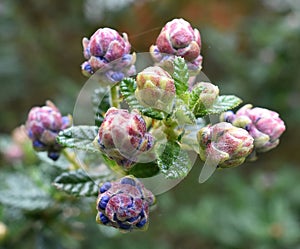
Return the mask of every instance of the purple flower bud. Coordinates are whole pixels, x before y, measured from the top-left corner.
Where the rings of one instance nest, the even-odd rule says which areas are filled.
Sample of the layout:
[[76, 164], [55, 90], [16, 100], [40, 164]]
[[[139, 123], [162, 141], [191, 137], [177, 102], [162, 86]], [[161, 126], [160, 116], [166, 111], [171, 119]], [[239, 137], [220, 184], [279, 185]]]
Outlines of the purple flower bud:
[[154, 144], [154, 139], [151, 134], [146, 132], [146, 124], [143, 118], [136, 112], [129, 113], [127, 110], [119, 109], [112, 107], [106, 113], [105, 118], [99, 129], [97, 140], [98, 148], [112, 159], [116, 161], [118, 165], [122, 166], [124, 170], [128, 170], [143, 157], [145, 161], [145, 155], [149, 156], [150, 162], [154, 159], [151, 150]]
[[131, 46], [128, 40], [127, 34], [124, 32], [122, 37], [118, 32], [112, 29], [108, 28], [100, 28], [92, 35], [90, 39], [83, 38], [82, 42], [83, 48], [83, 53], [86, 60], [81, 66], [82, 71], [84, 75], [88, 77], [92, 75], [98, 71], [97, 75], [99, 79], [99, 81], [104, 82], [111, 84], [118, 82], [125, 77], [135, 74], [135, 67], [134, 65], [136, 58], [135, 54], [130, 54]]
[[62, 118], [61, 114], [55, 105], [51, 102], [47, 100], [46, 106], [40, 107], [33, 107], [29, 112], [25, 127], [27, 133], [29, 137], [32, 141], [33, 147], [36, 151], [48, 151], [48, 157], [54, 160], [58, 160], [60, 150], [62, 149], [60, 145], [56, 142], [56, 138], [59, 132], [64, 129], [71, 126], [71, 117], [67, 116]]
[[189, 70], [195, 75], [201, 70], [202, 58], [200, 54], [201, 46], [201, 40], [200, 33], [197, 29], [193, 29], [189, 23], [183, 19], [173, 19], [164, 26], [156, 41], [156, 44], [150, 47], [150, 51], [155, 61], [164, 63], [165, 62], [174, 59], [174, 56], [179, 56], [183, 57], [186, 61], [188, 65]]
[[110, 187], [106, 191], [102, 191], [107, 188], [108, 183], [105, 183], [99, 188], [103, 190], [100, 191], [97, 199], [97, 203], [96, 207], [98, 211], [96, 221], [101, 224], [111, 226], [119, 229], [125, 232], [131, 231], [134, 229], [147, 230], [149, 219], [149, 207], [155, 203], [155, 196], [148, 190], [144, 186], [140, 181], [132, 176], [126, 176], [117, 181], [110, 182]]
[[237, 111], [235, 115], [231, 113], [230, 115], [230, 119], [228, 119], [228, 114], [226, 113], [222, 114], [221, 119], [226, 119], [230, 122], [235, 126], [243, 128], [247, 130], [254, 139], [255, 151], [258, 152], [265, 152], [270, 150], [276, 147], [279, 143], [279, 138], [286, 129], [284, 122], [279, 118], [279, 114], [273, 111], [263, 108], [255, 107], [257, 108], [252, 108], [252, 105], [248, 105], [250, 104], [244, 106]]
[[143, 106], [150, 107], [167, 112], [167, 113], [171, 111], [173, 100], [175, 97], [176, 91], [174, 81], [170, 74], [158, 66], [150, 67], [145, 69], [138, 74], [136, 78], [137, 84], [137, 88], [135, 92], [135, 95], [138, 100]]
[[221, 122], [214, 125], [205, 127], [200, 130], [197, 135], [197, 138], [200, 145], [200, 158], [205, 161], [208, 156], [219, 161], [218, 167], [225, 168], [238, 166], [243, 163], [248, 155], [252, 152], [253, 146], [253, 139], [246, 130], [234, 126], [230, 124], [225, 122]]

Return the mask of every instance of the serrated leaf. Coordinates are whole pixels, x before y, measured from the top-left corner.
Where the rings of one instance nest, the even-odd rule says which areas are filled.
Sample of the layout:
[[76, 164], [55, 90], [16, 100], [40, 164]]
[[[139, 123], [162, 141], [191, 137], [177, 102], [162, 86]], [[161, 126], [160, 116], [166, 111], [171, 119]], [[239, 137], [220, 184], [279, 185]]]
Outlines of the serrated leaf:
[[196, 86], [192, 89], [192, 90], [189, 95], [189, 108], [192, 110], [194, 110], [196, 105], [200, 105], [198, 103], [200, 102], [200, 98], [199, 97], [201, 93], [203, 90], [203, 86], [199, 85], [198, 85]]
[[151, 177], [159, 173], [159, 169], [160, 170], [157, 164], [158, 163], [152, 162], [148, 162], [150, 163], [138, 163], [133, 166], [128, 172], [129, 175], [132, 175], [138, 178], [144, 178]]
[[95, 124], [96, 126], [100, 126], [102, 123], [104, 119], [104, 116], [106, 112], [110, 107], [110, 100], [108, 92], [106, 88], [98, 88], [94, 90], [94, 92], [92, 96], [92, 101], [94, 112], [95, 118]]
[[174, 60], [174, 70], [173, 77], [176, 89], [176, 94], [179, 96], [185, 93], [188, 89], [188, 84], [189, 76], [188, 67], [185, 61], [182, 57], [176, 57]]
[[4, 205], [10, 206], [12, 207], [19, 208], [26, 211], [38, 211], [43, 210], [47, 208], [52, 205], [52, 200], [49, 194], [44, 190], [40, 188], [27, 176], [19, 173], [9, 174], [3, 174], [2, 172], [0, 179], [1, 183], [0, 198], [0, 202]]
[[219, 114], [225, 111], [232, 109], [236, 107], [242, 103], [242, 100], [239, 98], [233, 95], [221, 95], [220, 97], [219, 95], [215, 102], [212, 106], [206, 109], [207, 108], [201, 108], [197, 109], [194, 113], [196, 117], [202, 117], [206, 115], [217, 114]]
[[[175, 141], [168, 141], [165, 145], [161, 145], [158, 149], [158, 158], [157, 162], [159, 167], [161, 171], [166, 177], [166, 178], [175, 179], [182, 178], [186, 176], [190, 170], [192, 166], [187, 151], [181, 149], [180, 145]], [[164, 152], [160, 153], [162, 149], [163, 151]]]
[[154, 119], [160, 120], [164, 119], [164, 113], [162, 112], [149, 107], [145, 107], [140, 104], [136, 98], [134, 93], [136, 89], [136, 81], [132, 78], [126, 78], [121, 81], [120, 85], [120, 89], [121, 93], [129, 106], [130, 106], [131, 109], [136, 109], [138, 110], [144, 115]]
[[59, 133], [57, 137], [57, 140], [62, 146], [91, 152], [100, 152], [94, 147], [93, 142], [94, 140], [97, 135], [99, 127], [95, 126], [87, 126], [81, 125], [83, 126], [74, 126], [64, 130]]
[[194, 115], [190, 109], [185, 105], [184, 101], [180, 99], [176, 99], [176, 106], [173, 112], [173, 118], [177, 121], [178, 125], [193, 124], [196, 122], [196, 119]]
[[53, 185], [58, 189], [63, 191], [71, 195], [78, 196], [97, 196], [99, 185], [107, 181], [115, 180], [116, 176], [112, 174], [108, 171], [100, 175], [93, 175], [93, 178], [83, 170], [81, 168], [80, 170], [65, 172], [55, 178]]

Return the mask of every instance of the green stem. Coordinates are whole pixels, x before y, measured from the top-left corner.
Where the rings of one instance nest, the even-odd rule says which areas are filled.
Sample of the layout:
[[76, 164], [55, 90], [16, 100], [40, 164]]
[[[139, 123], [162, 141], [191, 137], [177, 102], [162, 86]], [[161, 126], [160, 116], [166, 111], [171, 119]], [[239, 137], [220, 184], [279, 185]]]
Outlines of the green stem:
[[177, 123], [171, 119], [167, 119], [163, 121], [164, 127], [164, 133], [166, 134], [168, 141], [175, 141], [177, 140], [179, 136], [181, 131], [176, 130]]
[[115, 85], [114, 86], [110, 88], [111, 106], [117, 108], [119, 108], [119, 99], [118, 86], [117, 84]]
[[76, 170], [82, 168], [82, 165], [76, 160], [75, 155], [73, 152], [72, 154], [70, 153], [65, 149], [64, 150], [63, 148], [62, 153], [65, 157], [72, 165], [74, 170]]

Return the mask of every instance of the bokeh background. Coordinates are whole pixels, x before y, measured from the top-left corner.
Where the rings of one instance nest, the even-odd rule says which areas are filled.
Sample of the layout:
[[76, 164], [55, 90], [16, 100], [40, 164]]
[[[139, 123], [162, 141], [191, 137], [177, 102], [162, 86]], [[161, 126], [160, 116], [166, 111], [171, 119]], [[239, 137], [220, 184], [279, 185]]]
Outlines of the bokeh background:
[[[86, 0], [70, 1], [48, 0], [1, 0], [0, 5], [0, 153], [0, 248], [62, 248], [183, 249], [300, 249], [300, 155], [299, 151], [300, 132], [300, 0], [213, 0], [209, 1], [199, 0], [176, 1], [172, 0]], [[199, 185], [197, 181], [202, 164], [198, 162], [186, 179], [170, 191], [158, 197], [158, 205], [152, 214], [148, 232], [136, 232], [124, 235], [109, 229], [105, 229], [95, 223], [95, 201], [92, 197], [79, 199], [55, 192], [50, 180], [57, 172], [38, 161], [28, 148], [22, 151], [16, 146], [25, 141], [14, 129], [24, 123], [29, 109], [35, 105], [42, 105], [49, 98], [65, 113], [72, 113], [76, 98], [86, 79], [81, 75], [80, 65], [83, 61], [81, 42], [82, 37], [89, 36], [100, 27], [110, 27], [128, 33], [134, 51], [146, 52], [166, 22], [176, 17], [182, 17], [200, 30], [202, 38], [203, 70], [213, 83], [219, 86], [221, 93], [238, 95], [247, 103], [272, 109], [279, 112], [287, 127], [279, 147], [261, 156], [257, 162], [245, 164], [239, 168], [216, 172], [208, 182]]]

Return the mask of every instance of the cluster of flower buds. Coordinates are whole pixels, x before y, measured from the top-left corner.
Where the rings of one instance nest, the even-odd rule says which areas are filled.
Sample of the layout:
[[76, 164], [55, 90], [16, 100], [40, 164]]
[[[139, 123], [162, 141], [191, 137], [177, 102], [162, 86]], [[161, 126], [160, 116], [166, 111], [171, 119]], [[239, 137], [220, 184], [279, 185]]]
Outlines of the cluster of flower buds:
[[183, 19], [174, 19], [167, 23], [162, 29], [156, 41], [156, 44], [150, 47], [150, 52], [155, 62], [159, 63], [161, 65], [166, 65], [166, 67], [170, 67], [168, 65], [173, 60], [175, 56], [179, 56], [183, 57], [186, 61], [191, 75], [196, 75], [201, 70], [202, 66], [202, 56], [200, 55], [201, 45], [201, 40], [200, 33], [197, 29], [193, 29], [189, 23]]
[[146, 107], [151, 107], [168, 113], [171, 111], [173, 100], [175, 97], [176, 91], [174, 81], [170, 74], [161, 68], [161, 67], [156, 66], [152, 67], [149, 67], [145, 69], [138, 74], [136, 78], [137, 86], [135, 93], [135, 95], [140, 104]]
[[139, 180], [131, 176], [126, 176], [114, 182], [106, 182], [100, 187], [97, 202], [97, 207], [98, 213], [96, 219], [98, 223], [114, 227], [126, 232], [133, 230], [133, 229], [146, 230], [148, 226], [149, 218], [149, 207], [155, 203], [155, 196], [148, 190], [144, 186]]
[[221, 121], [231, 122], [234, 126], [239, 127], [246, 129], [249, 133], [254, 139], [255, 152], [266, 152], [276, 147], [279, 143], [279, 138], [286, 129], [283, 120], [279, 118], [279, 114], [273, 111], [263, 108], [255, 107], [257, 108], [252, 108], [252, 105], [248, 104], [238, 110], [235, 114], [231, 111], [223, 113], [220, 117]]
[[98, 135], [95, 141], [96, 146], [110, 158], [112, 159], [125, 170], [129, 170], [136, 162], [152, 161], [154, 155], [151, 151], [154, 144], [154, 139], [152, 135], [146, 131], [146, 124], [143, 118], [138, 112], [134, 111], [130, 114], [127, 110], [111, 107], [106, 113], [104, 120], [100, 126]]
[[254, 140], [250, 134], [245, 130], [241, 128], [236, 127], [229, 123], [221, 122], [211, 126], [207, 126], [199, 130], [197, 137], [198, 141], [200, 145], [199, 150], [200, 158], [204, 161], [209, 157], [213, 159], [218, 162], [218, 166], [222, 168], [226, 168], [238, 166], [242, 164], [245, 160], [247, 156], [249, 156], [253, 149], [253, 142]]
[[56, 106], [51, 102], [47, 100], [46, 106], [40, 107], [33, 107], [30, 111], [25, 125], [26, 131], [29, 137], [32, 141], [33, 147], [36, 151], [48, 151], [48, 157], [53, 160], [57, 160], [60, 154], [62, 147], [56, 142], [56, 138], [59, 132], [71, 126], [72, 122], [72, 118], [69, 116], [62, 116], [60, 112]]
[[82, 40], [84, 56], [86, 60], [81, 66], [83, 74], [89, 77], [97, 72], [97, 76], [99, 80], [105, 83], [113, 84], [120, 81], [125, 77], [130, 76], [135, 74], [135, 68], [134, 64], [136, 59], [135, 53], [131, 54], [130, 55], [131, 45], [128, 40], [127, 34], [124, 32], [122, 37], [118, 32], [110, 28], [100, 28], [92, 35], [90, 39], [84, 38]]

